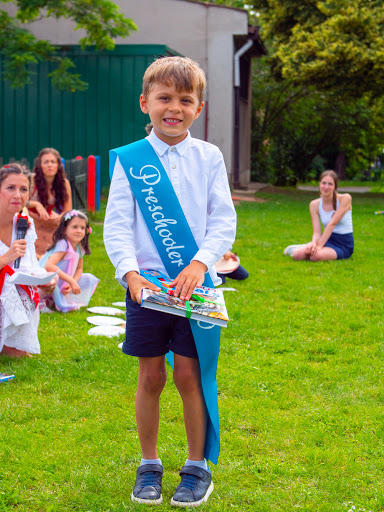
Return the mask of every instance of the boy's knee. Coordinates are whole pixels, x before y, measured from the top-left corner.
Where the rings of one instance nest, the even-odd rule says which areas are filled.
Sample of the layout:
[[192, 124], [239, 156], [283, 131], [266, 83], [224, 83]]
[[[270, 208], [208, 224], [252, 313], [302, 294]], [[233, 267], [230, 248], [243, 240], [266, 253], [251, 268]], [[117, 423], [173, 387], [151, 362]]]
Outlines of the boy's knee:
[[199, 376], [196, 371], [193, 367], [183, 367], [181, 368], [175, 368], [173, 374], [173, 379], [176, 386], [178, 390], [188, 393], [193, 392], [200, 388], [200, 380]]
[[153, 370], [149, 371], [140, 371], [139, 382], [142, 388], [148, 393], [153, 394], [161, 392], [165, 385], [167, 377], [166, 372], [161, 370]]

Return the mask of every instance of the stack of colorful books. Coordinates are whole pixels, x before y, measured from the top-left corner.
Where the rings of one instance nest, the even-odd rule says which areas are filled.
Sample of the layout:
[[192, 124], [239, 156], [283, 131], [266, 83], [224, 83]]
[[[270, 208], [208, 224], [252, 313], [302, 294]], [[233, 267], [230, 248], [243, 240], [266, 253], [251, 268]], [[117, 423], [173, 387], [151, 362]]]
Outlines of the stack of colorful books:
[[161, 291], [155, 291], [148, 289], [142, 289], [142, 297], [141, 306], [147, 308], [181, 316], [224, 327], [227, 327], [228, 317], [222, 290], [202, 286], [195, 289], [190, 300], [186, 301], [173, 296], [174, 288], [170, 287], [171, 280], [166, 276], [157, 271], [149, 270], [144, 270], [139, 273], [152, 283], [159, 287]]

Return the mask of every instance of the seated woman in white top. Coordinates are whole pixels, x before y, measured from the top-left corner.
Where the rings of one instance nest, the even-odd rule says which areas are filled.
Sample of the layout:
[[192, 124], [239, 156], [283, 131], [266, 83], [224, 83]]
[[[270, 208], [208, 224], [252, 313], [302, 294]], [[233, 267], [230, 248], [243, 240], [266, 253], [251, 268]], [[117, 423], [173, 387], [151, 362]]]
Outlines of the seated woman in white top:
[[[294, 260], [324, 261], [328, 260], [345, 259], [349, 258], [352, 254], [354, 249], [354, 245], [352, 221], [352, 197], [348, 194], [337, 194], [338, 178], [334, 171], [329, 170], [322, 173], [319, 183], [320, 197], [310, 202], [310, 212], [312, 220], [313, 230], [313, 234], [312, 241], [306, 244], [298, 246], [289, 246], [283, 253], [290, 254]], [[321, 223], [325, 229], [321, 232]]]
[[[46, 276], [46, 271], [39, 266], [35, 251], [36, 234], [32, 218], [21, 213], [29, 198], [30, 174], [17, 164], [10, 164], [0, 168], [0, 354], [12, 357], [22, 357], [27, 356], [31, 353], [40, 354], [40, 347], [37, 330], [39, 320], [38, 295], [36, 288], [28, 286], [21, 286], [13, 284], [9, 277], [15, 272], [15, 260], [19, 260], [19, 271], [38, 276]], [[18, 239], [17, 232], [17, 222], [20, 216], [27, 220], [28, 228], [23, 239]], [[47, 286], [46, 291], [52, 291], [52, 286]]]

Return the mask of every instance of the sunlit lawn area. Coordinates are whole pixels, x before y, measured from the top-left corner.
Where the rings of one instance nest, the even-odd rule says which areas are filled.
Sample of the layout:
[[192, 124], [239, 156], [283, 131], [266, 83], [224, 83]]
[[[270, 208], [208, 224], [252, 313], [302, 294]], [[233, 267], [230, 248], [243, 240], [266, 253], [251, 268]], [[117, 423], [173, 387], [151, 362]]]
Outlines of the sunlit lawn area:
[[[251, 277], [245, 282], [226, 281], [239, 292], [225, 292], [231, 322], [222, 332], [222, 346], [218, 372], [219, 403], [221, 415], [222, 449], [218, 466], [212, 466], [215, 489], [204, 511], [230, 511], [286, 512], [294, 510], [312, 512], [384, 511], [384, 419], [383, 362], [384, 320], [383, 289], [384, 215], [374, 215], [375, 210], [384, 210], [384, 195], [353, 195], [353, 214], [356, 248], [351, 260], [322, 263], [295, 262], [282, 254], [286, 244], [309, 241], [312, 233], [307, 203], [317, 194], [272, 190], [259, 196], [267, 200], [262, 203], [241, 203], [238, 207], [238, 235], [235, 248]], [[114, 512], [143, 510], [143, 506], [131, 504], [130, 496], [140, 455], [134, 415], [134, 401], [138, 365], [136, 360], [123, 355], [116, 346], [122, 340], [88, 336], [87, 310], [73, 313], [42, 315], [40, 326], [41, 356], [18, 361], [1, 359], [0, 371], [17, 374], [13, 381], [0, 385], [0, 512], [45, 512], [49, 511]], [[170, 375], [163, 395], [159, 450], [165, 469], [162, 510], [171, 510], [169, 503], [187, 453], [181, 405]], [[90, 305], [108, 306], [124, 299], [124, 292], [114, 280], [114, 271], [104, 251], [102, 240], [102, 213], [92, 224], [92, 255], [85, 260], [85, 269], [102, 279]]]

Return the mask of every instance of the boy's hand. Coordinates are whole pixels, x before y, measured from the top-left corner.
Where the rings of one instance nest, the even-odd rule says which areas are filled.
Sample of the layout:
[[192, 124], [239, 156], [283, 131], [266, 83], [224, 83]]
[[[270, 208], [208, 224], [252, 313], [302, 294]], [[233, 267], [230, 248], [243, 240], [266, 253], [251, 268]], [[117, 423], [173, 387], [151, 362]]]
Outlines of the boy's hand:
[[174, 294], [175, 298], [179, 296], [183, 300], [190, 300], [192, 294], [196, 286], [201, 286], [204, 281], [204, 275], [207, 270], [207, 266], [201, 262], [194, 259], [188, 266], [183, 269], [180, 273], [170, 284], [171, 288], [172, 287], [176, 286]]
[[159, 287], [153, 284], [146, 279], [135, 271], [131, 271], [126, 274], [126, 278], [128, 286], [130, 293], [131, 299], [139, 304], [141, 303], [141, 292], [143, 288], [147, 288], [156, 291], [160, 291]]

